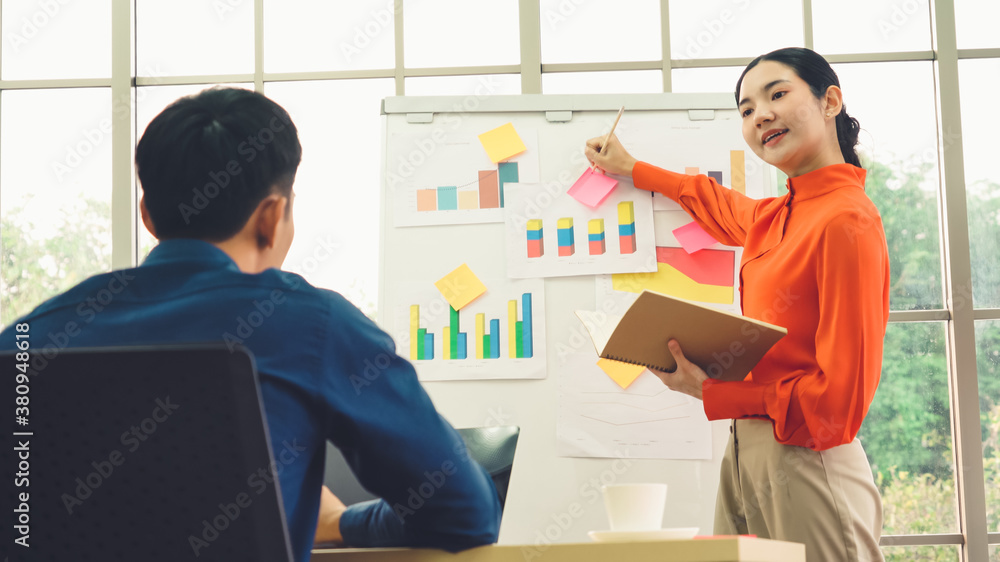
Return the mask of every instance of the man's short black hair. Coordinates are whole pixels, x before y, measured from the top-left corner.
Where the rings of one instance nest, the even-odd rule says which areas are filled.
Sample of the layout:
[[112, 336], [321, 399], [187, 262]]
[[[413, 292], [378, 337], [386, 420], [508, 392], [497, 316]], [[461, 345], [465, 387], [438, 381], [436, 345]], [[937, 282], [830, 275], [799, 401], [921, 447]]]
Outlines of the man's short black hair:
[[295, 127], [286, 110], [263, 95], [246, 89], [216, 87], [176, 100], [152, 120], [136, 146], [136, 165], [147, 208], [158, 239], [190, 238], [216, 242], [229, 239], [242, 229], [261, 201], [274, 192], [289, 198], [296, 171], [301, 159], [301, 147]]

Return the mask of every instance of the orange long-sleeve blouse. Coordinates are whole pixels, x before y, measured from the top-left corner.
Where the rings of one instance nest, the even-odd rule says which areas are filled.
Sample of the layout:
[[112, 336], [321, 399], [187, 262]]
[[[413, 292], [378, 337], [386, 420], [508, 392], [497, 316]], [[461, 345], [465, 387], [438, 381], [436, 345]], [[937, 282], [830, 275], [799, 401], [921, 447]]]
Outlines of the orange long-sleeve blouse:
[[640, 161], [632, 172], [635, 187], [658, 192], [678, 202], [706, 231], [722, 244], [744, 247], [739, 273], [742, 314], [787, 328], [788, 332], [762, 359], [743, 382], [704, 381], [703, 392], [704, 409], [709, 419], [766, 417], [773, 421], [775, 439], [780, 443], [822, 450], [853, 441], [872, 401], [880, 378], [883, 344], [889, 309], [889, 261], [881, 216], [864, 191], [865, 171], [847, 163], [828, 166], [789, 180], [786, 196], [756, 200], [724, 187], [704, 175], [692, 176], [674, 173]]

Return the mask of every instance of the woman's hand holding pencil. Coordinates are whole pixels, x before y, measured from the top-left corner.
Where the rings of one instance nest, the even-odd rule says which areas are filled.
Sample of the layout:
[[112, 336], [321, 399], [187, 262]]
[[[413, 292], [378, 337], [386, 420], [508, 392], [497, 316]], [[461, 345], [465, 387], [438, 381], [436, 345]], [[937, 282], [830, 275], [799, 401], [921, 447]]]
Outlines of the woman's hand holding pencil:
[[631, 176], [636, 160], [624, 148], [618, 139], [613, 135], [624, 111], [623, 105], [617, 115], [613, 125], [606, 136], [593, 138], [587, 141], [585, 153], [595, 171], [599, 169], [606, 173]]

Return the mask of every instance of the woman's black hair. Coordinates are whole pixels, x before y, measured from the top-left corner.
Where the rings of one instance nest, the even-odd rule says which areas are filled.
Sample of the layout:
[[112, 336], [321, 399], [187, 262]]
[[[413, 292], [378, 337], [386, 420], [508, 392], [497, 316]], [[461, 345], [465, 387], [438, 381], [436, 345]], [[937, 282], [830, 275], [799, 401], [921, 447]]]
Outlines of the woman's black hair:
[[[747, 65], [736, 84], [735, 95], [738, 104], [742, 82], [747, 72], [763, 61], [772, 61], [781, 63], [793, 69], [799, 77], [808, 84], [813, 95], [821, 99], [831, 85], [840, 87], [839, 79], [829, 63], [819, 54], [809, 49], [794, 47], [779, 49], [757, 57]], [[858, 121], [847, 114], [845, 104], [835, 119], [836, 124], [838, 140], [845, 162], [861, 167], [860, 160], [856, 150], [860, 128]]]

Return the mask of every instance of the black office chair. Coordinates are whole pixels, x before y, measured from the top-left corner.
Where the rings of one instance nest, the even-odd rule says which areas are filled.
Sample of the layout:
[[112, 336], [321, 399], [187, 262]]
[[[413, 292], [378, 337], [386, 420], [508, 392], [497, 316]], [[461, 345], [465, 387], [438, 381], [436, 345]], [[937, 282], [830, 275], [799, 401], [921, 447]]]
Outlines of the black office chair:
[[502, 509], [505, 504], [519, 432], [519, 426], [498, 426], [494, 427], [461, 428], [457, 430], [465, 442], [471, 457], [479, 463], [490, 475], [495, 485]]
[[[4, 506], [26, 504], [30, 549], [22, 549], [13, 542], [22, 534], [7, 520], [0, 531], [5, 551], [31, 560], [256, 561], [292, 560], [277, 480], [262, 489], [248, 485], [248, 477], [273, 463], [252, 356], [242, 350], [232, 353], [222, 345], [151, 347], [61, 350], [30, 381], [30, 413], [27, 425], [14, 428], [32, 435], [13, 435], [15, 442], [26, 445], [30, 476], [22, 487], [5, 485]], [[5, 453], [3, 482], [14, 482], [16, 462]], [[0, 353], [0, 365], [11, 372], [16, 364], [14, 353]], [[8, 396], [14, 385], [4, 384], [2, 394]], [[28, 502], [22, 502], [19, 493], [29, 493]]]

